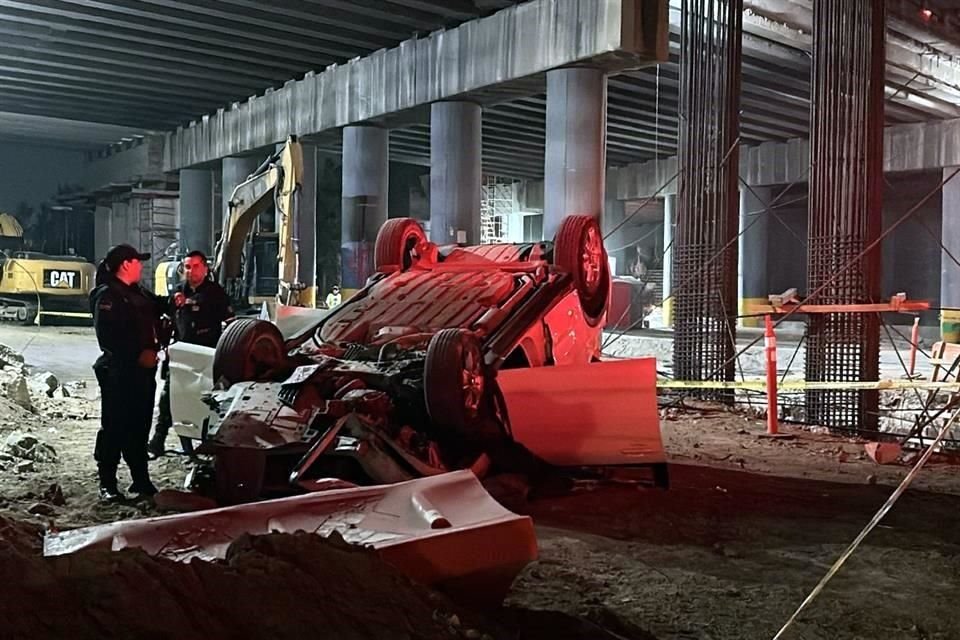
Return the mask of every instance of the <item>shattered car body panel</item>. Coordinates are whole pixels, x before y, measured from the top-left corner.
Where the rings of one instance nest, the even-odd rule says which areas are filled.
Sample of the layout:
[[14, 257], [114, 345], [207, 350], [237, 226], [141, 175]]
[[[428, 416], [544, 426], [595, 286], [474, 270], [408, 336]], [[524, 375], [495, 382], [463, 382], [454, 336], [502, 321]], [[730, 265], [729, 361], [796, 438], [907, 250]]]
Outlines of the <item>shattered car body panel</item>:
[[387, 486], [337, 489], [280, 499], [187, 514], [112, 523], [47, 535], [43, 545], [45, 556], [65, 555], [89, 548], [125, 549], [138, 547], [153, 556], [184, 562], [199, 559], [209, 561], [224, 559], [229, 545], [243, 534], [312, 532], [325, 538], [338, 533], [347, 543], [373, 548], [384, 560], [420, 583], [474, 599], [479, 596], [498, 603], [522, 568], [537, 558], [537, 545], [531, 519], [508, 511], [491, 498], [471, 472], [464, 471]]
[[[536, 441], [535, 430], [550, 435], [563, 412], [552, 410], [559, 392], [585, 406], [609, 401], [596, 385], [576, 385], [580, 367], [595, 363], [590, 376], [609, 365], [598, 362], [610, 281], [598, 226], [592, 218], [574, 217], [573, 235], [561, 229], [555, 243], [438, 247], [419, 237], [410, 220], [391, 219], [381, 232], [389, 241], [400, 224], [413, 235], [402, 237], [405, 252], [391, 254], [362, 291], [282, 343], [285, 361], [269, 368], [267, 379], [214, 380], [222, 389], [206, 391], [206, 417], [195, 403], [189, 415], [177, 415], [184, 403], [174, 403], [175, 423], [203, 421], [204, 450], [216, 453], [223, 468], [234, 449], [266, 451], [271, 461], [285, 459], [286, 468], [278, 482], [296, 486], [312, 475], [344, 477], [361, 482], [353, 471], [375, 482], [394, 482], [471, 466], [498, 443]], [[612, 393], [637, 394], [632, 400], [645, 406], [631, 421], [615, 420], [608, 429], [626, 429], [625, 439], [635, 438], [637, 428], [650, 432], [645, 441], [652, 447], [660, 443], [654, 379], [644, 376]], [[556, 458], [574, 466], [589, 464], [629, 464], [621, 451], [597, 453], [620, 438], [591, 437], [598, 447], [585, 457], [575, 448]], [[549, 375], [553, 391], [530, 395], [540, 373], [570, 368], [570, 375]], [[249, 477], [232, 483], [246, 485], [246, 493], [233, 499], [247, 501], [271, 482]], [[513, 370], [525, 372], [529, 386], [510, 384]], [[539, 414], [524, 411], [529, 400], [545, 407]], [[215, 357], [230, 357], [222, 338]], [[569, 434], [577, 425], [562, 425], [559, 432]], [[586, 423], [583, 427], [601, 433], [599, 425]], [[570, 238], [593, 238], [572, 246]], [[257, 462], [255, 473], [261, 474], [267, 463]], [[233, 456], [247, 466], [250, 456]], [[664, 457], [650, 456], [649, 461], [662, 462]], [[174, 383], [175, 389], [197, 388]]]

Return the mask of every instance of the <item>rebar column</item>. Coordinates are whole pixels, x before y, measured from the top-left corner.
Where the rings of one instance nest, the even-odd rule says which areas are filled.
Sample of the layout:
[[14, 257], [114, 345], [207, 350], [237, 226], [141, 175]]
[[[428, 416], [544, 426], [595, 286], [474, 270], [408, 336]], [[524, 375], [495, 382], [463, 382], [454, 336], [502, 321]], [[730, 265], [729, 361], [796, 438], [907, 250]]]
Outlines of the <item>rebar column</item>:
[[342, 285], [344, 296], [348, 297], [364, 286], [367, 279], [373, 272], [373, 250], [378, 231], [387, 219], [389, 164], [389, 132], [385, 129], [372, 126], [348, 126], [343, 129], [341, 261]]
[[[808, 287], [812, 305], [844, 305], [875, 302], [880, 298], [880, 246], [864, 254], [867, 247], [878, 238], [882, 223], [882, 181], [885, 53], [884, 0], [815, 0], [810, 152], [809, 204]], [[837, 383], [878, 380], [879, 361], [879, 318], [877, 314], [840, 312], [807, 316], [806, 379], [811, 382], [828, 381]], [[878, 396], [877, 391], [817, 390], [806, 392], [807, 422], [845, 430], [876, 431]]]
[[[742, 0], [683, 0], [681, 9], [679, 182], [673, 260], [674, 326], [674, 374], [680, 380], [732, 380], [734, 375], [737, 298], [737, 234], [739, 214], [738, 170], [739, 112], [741, 68]], [[726, 401], [733, 401], [733, 392], [704, 394]]]

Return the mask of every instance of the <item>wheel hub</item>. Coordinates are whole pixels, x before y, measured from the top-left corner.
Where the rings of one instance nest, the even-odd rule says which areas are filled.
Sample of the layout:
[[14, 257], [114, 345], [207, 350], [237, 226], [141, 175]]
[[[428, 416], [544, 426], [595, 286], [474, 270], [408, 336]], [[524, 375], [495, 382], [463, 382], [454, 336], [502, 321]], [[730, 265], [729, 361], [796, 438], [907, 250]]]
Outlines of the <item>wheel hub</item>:
[[590, 293], [594, 293], [600, 286], [603, 269], [603, 252], [602, 239], [596, 227], [591, 227], [587, 229], [581, 256], [581, 268], [587, 289]]
[[483, 394], [484, 384], [484, 379], [479, 367], [479, 362], [478, 355], [471, 350], [464, 354], [464, 364], [461, 374], [461, 385], [463, 392], [465, 407], [470, 414], [474, 414], [478, 412]]

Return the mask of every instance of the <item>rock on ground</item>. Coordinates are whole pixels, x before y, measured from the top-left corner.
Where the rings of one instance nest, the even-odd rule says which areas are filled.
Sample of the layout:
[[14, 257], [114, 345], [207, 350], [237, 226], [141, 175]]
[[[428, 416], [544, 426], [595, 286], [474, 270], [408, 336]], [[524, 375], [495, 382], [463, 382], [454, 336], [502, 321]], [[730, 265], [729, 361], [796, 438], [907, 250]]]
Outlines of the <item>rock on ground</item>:
[[5, 452], [18, 458], [40, 462], [57, 462], [57, 454], [55, 449], [35, 436], [21, 431], [17, 431], [7, 436], [4, 448]]

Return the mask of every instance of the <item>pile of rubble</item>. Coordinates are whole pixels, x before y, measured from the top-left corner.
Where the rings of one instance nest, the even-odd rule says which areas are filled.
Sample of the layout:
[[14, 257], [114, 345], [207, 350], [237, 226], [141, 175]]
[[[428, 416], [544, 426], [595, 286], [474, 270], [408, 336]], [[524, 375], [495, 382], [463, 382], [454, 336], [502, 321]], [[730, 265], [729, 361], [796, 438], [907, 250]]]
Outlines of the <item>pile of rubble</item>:
[[54, 409], [53, 417], [70, 417], [83, 418], [88, 411], [85, 403], [63, 402], [72, 398], [85, 387], [85, 383], [80, 382], [63, 385], [55, 375], [49, 372], [32, 372], [30, 367], [25, 362], [23, 356], [6, 345], [0, 344], [0, 397], [31, 413], [41, 413], [48, 414], [48, 409]]
[[232, 544], [223, 563], [179, 563], [153, 558], [138, 550], [116, 552], [97, 550], [56, 558], [43, 558], [25, 544], [26, 531], [13, 530], [17, 541], [7, 544], [0, 538], [0, 624], [5, 639], [60, 637], [100, 639], [108, 628], [111, 637], [194, 638], [265, 638], [299, 640], [307, 629], [315, 629], [319, 636], [363, 640], [397, 639], [446, 640], [506, 637], [490, 623], [439, 594], [414, 583], [383, 562], [375, 553], [335, 540], [308, 534], [280, 534], [241, 538]]
[[[925, 416], [934, 417], [923, 429], [921, 435], [927, 444], [936, 437], [939, 432], [951, 418], [953, 410], [945, 410], [952, 397], [949, 393], [941, 392], [935, 395], [914, 390], [881, 391], [880, 403], [881, 407], [880, 431], [903, 437], [911, 433], [918, 419], [926, 422]], [[960, 442], [960, 421], [956, 421], [947, 431], [946, 441]]]

